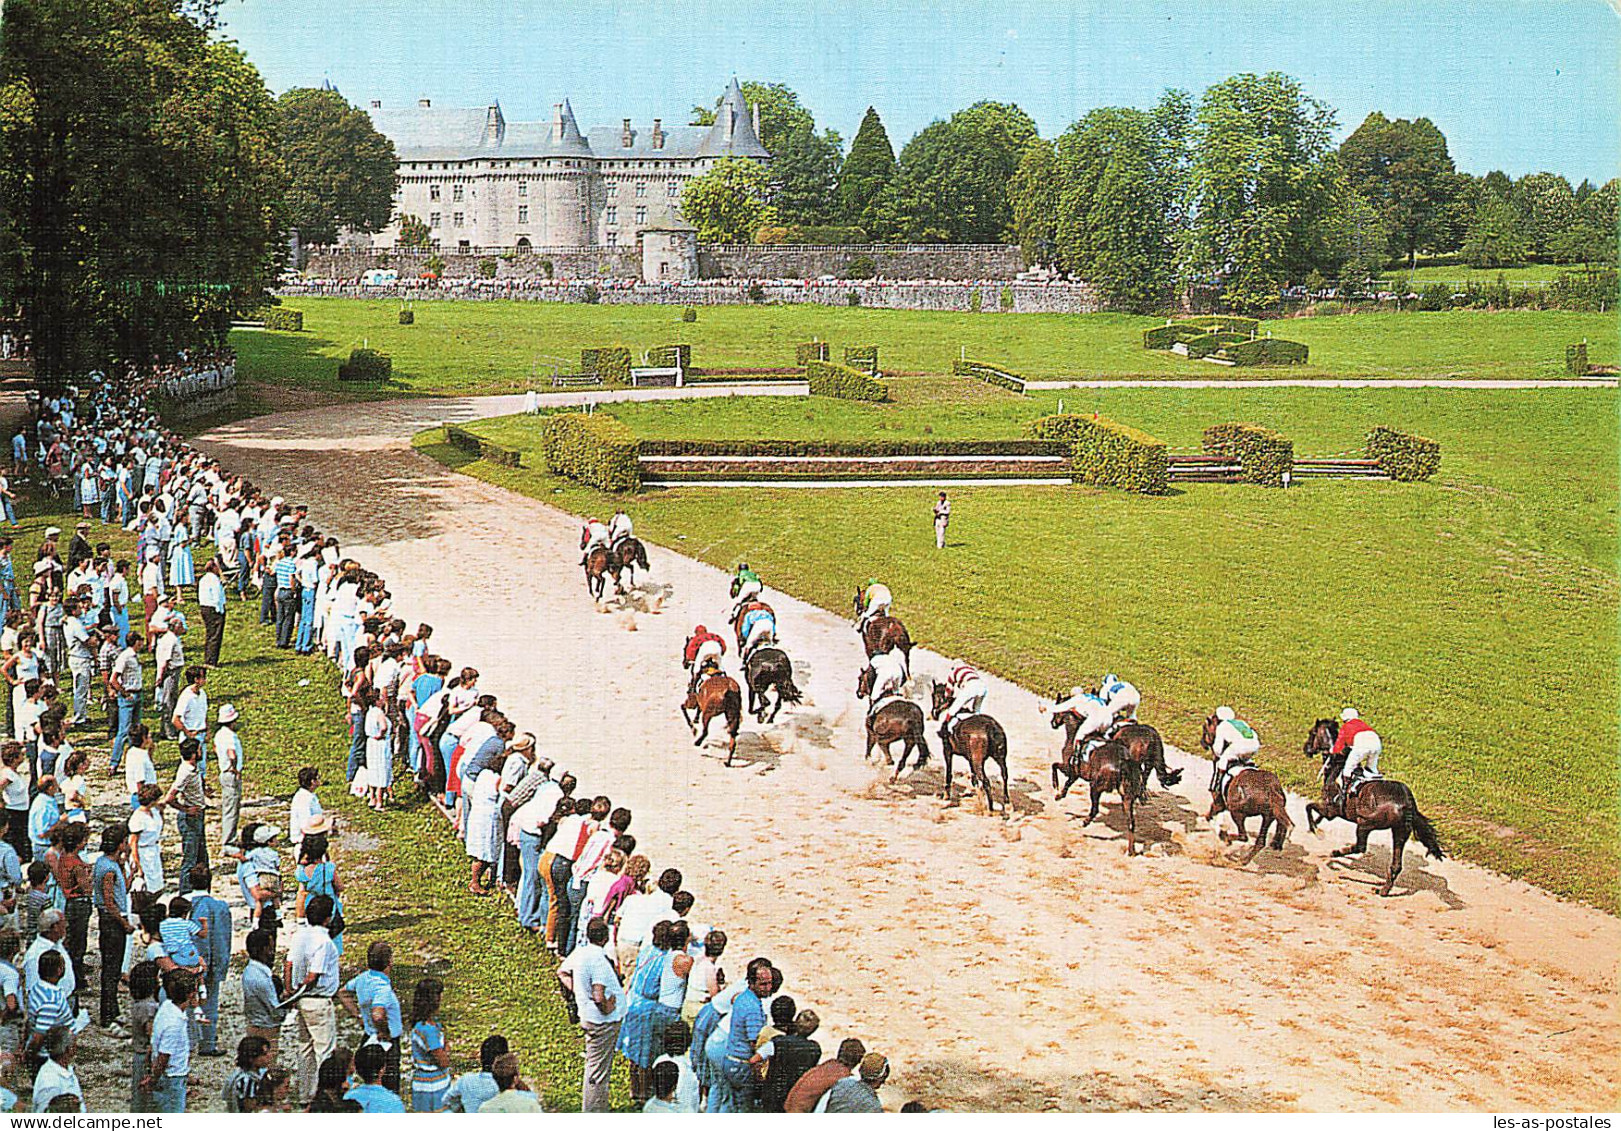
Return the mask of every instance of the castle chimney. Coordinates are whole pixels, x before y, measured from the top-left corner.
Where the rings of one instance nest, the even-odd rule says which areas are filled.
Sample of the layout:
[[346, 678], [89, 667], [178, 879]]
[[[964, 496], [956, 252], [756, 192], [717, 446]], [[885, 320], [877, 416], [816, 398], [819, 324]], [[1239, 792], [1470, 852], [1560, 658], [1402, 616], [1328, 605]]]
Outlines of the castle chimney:
[[431, 100], [428, 98], [420, 98], [418, 104], [420, 108], [429, 108], [431, 105]]
[[623, 119], [621, 142], [623, 147], [628, 148], [632, 146], [633, 142], [633, 138], [630, 118]]
[[552, 127], [554, 136], [561, 137], [564, 128], [563, 109], [563, 103], [554, 104], [554, 113]]
[[655, 117], [653, 124], [651, 143], [654, 149], [662, 149], [664, 145], [664, 136], [661, 126], [661, 119]]
[[752, 107], [752, 125], [755, 136], [758, 139], [760, 135], [760, 106], [756, 102]]

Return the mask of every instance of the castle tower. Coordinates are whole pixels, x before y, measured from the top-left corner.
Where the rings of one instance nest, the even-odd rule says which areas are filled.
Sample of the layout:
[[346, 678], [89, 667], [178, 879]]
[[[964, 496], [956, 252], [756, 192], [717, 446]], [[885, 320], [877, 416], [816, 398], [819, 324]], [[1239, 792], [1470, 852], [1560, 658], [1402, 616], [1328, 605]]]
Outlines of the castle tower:
[[757, 129], [757, 114], [752, 114], [735, 76], [724, 94], [713, 125], [698, 150], [698, 156], [712, 158], [731, 156], [769, 158], [770, 154], [759, 140]]
[[554, 106], [552, 126], [546, 153], [543, 180], [545, 226], [542, 238], [546, 244], [554, 246], [582, 246], [592, 243], [590, 222], [592, 175], [595, 164], [591, 148], [579, 130], [570, 103], [566, 100]]

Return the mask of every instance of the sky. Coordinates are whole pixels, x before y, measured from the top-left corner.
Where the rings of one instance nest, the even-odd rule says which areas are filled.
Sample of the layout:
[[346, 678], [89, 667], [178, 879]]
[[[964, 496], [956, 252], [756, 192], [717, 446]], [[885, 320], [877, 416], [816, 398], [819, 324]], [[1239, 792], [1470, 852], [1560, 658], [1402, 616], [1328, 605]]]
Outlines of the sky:
[[1049, 138], [1098, 105], [1151, 105], [1168, 86], [1198, 91], [1236, 72], [1282, 70], [1336, 110], [1342, 138], [1375, 109], [1393, 118], [1427, 116], [1443, 130], [1459, 169], [1480, 174], [1499, 167], [1512, 175], [1548, 170], [1598, 182], [1616, 175], [1621, 164], [1621, 18], [1606, 0], [985, 0], [823, 0], [819, 3], [709, 0], [226, 0], [222, 19], [275, 91], [330, 81], [353, 102], [401, 106], [426, 96], [441, 106], [476, 107], [498, 100], [508, 121], [550, 119], [550, 105], [568, 96], [583, 128], [663, 118], [665, 125], [684, 124], [693, 103], [712, 103], [732, 77], [787, 83], [823, 126], [839, 131], [847, 146], [868, 104], [877, 107], [896, 149], [926, 124], [983, 98], [1018, 103]]

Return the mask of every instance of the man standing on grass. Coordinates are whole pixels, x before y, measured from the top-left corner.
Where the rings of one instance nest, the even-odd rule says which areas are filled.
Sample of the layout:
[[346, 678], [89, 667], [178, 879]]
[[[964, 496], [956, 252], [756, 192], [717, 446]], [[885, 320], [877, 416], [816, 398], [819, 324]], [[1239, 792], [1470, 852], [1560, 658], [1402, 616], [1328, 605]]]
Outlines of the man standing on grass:
[[951, 506], [945, 491], [940, 491], [933, 509], [934, 525], [937, 549], [944, 549], [946, 544], [945, 539], [951, 511]]
[[186, 626], [184, 620], [177, 612], [167, 618], [155, 648], [156, 673], [155, 678], [157, 708], [160, 714], [161, 737], [171, 740], [178, 739], [179, 733], [175, 726], [173, 715], [180, 689], [185, 660], [181, 638]]
[[335, 1050], [338, 1038], [337, 1022], [333, 1000], [339, 989], [339, 958], [327, 928], [334, 907], [332, 897], [318, 893], [308, 900], [306, 906], [306, 926], [299, 931], [290, 946], [285, 967], [285, 986], [289, 993], [302, 989], [306, 992], [296, 1003], [300, 1098], [305, 1105], [315, 1093], [320, 1065]]
[[218, 558], [212, 560], [205, 566], [198, 583], [198, 600], [204, 627], [205, 640], [203, 662], [211, 668], [219, 665], [226, 615], [226, 590]]
[[72, 686], [72, 717], [70, 726], [82, 726], [89, 722], [88, 712], [91, 683], [95, 665], [95, 653], [90, 630], [86, 623], [87, 603], [84, 599], [75, 597], [67, 601], [64, 628]]
[[186, 686], [179, 695], [173, 710], [172, 724], [182, 742], [189, 738], [196, 741], [199, 747], [198, 772], [206, 772], [206, 723], [208, 704], [205, 686], [208, 669], [200, 664], [185, 669]]
[[239, 713], [231, 703], [220, 707], [215, 740], [215, 748], [220, 779], [220, 797], [222, 840], [222, 850], [227, 849], [236, 839], [240, 816], [241, 792], [241, 773], [243, 761], [243, 745], [235, 730]]
[[205, 968], [202, 980], [207, 990], [203, 1008], [207, 1021], [200, 1028], [200, 1048], [195, 1051], [205, 1057], [217, 1057], [225, 1054], [218, 1044], [218, 1020], [221, 984], [230, 967], [232, 951], [232, 926], [231, 913], [227, 904], [211, 894], [213, 878], [211, 870], [205, 862], [194, 866], [188, 874], [191, 891], [202, 892], [192, 904], [191, 919], [205, 925]]
[[182, 844], [182, 860], [179, 883], [179, 893], [184, 896], [189, 890], [191, 871], [199, 864], [207, 864], [209, 860], [205, 831], [206, 793], [200, 767], [200, 747], [196, 740], [187, 738], [180, 742], [180, 761], [173, 784], [163, 800], [164, 805], [178, 808], [177, 824]]
[[111, 755], [111, 770], [116, 773], [121, 765], [123, 753], [128, 743], [132, 729], [139, 717], [142, 685], [142, 672], [138, 649], [142, 634], [132, 629], [126, 636], [125, 646], [114, 662], [108, 676], [109, 692], [114, 696], [117, 706], [117, 728]]
[[600, 918], [593, 918], [586, 927], [587, 943], [573, 951], [558, 969], [558, 977], [564, 988], [573, 994], [585, 1040], [582, 1098], [582, 1112], [608, 1112], [609, 1082], [620, 1029], [626, 1010], [624, 990], [604, 948], [609, 940], [609, 926]]

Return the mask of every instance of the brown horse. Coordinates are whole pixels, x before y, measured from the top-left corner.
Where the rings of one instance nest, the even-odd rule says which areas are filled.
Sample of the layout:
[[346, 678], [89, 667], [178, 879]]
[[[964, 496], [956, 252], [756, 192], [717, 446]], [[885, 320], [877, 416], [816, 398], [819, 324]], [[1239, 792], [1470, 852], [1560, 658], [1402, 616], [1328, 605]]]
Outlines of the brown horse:
[[862, 633], [864, 647], [868, 658], [887, 651], [900, 650], [910, 669], [910, 653], [914, 645], [903, 623], [896, 618], [881, 614], [869, 621]]
[[[1223, 810], [1229, 812], [1237, 828], [1237, 840], [1242, 843], [1248, 840], [1245, 824], [1250, 816], [1261, 816], [1261, 823], [1253, 846], [1242, 862], [1250, 863], [1266, 844], [1269, 827], [1276, 823], [1272, 844], [1273, 850], [1281, 850], [1293, 825], [1287, 814], [1287, 798], [1280, 779], [1269, 771], [1241, 763], [1227, 778], [1225, 784], [1212, 794], [1212, 803], [1206, 819], [1213, 822]], [[1212, 751], [1220, 720], [1212, 714], [1205, 722], [1201, 736], [1201, 746]], [[1225, 843], [1229, 838], [1225, 830], [1217, 830]]]
[[1115, 727], [1106, 734], [1108, 740], [1120, 743], [1127, 753], [1127, 757], [1143, 766], [1143, 780], [1145, 788], [1150, 774], [1157, 776], [1161, 787], [1168, 789], [1179, 783], [1182, 777], [1182, 771], [1169, 769], [1166, 764], [1163, 740], [1155, 728], [1141, 723], [1129, 721]]
[[750, 613], [756, 611], [764, 611], [775, 620], [774, 611], [770, 605], [763, 601], [753, 600], [740, 607], [736, 616], [732, 622], [732, 626], [738, 647], [741, 652], [744, 643], [743, 634], [743, 625], [745, 617]]
[[[950, 799], [953, 761], [958, 756], [968, 759], [970, 767], [970, 787], [983, 786], [988, 812], [995, 813], [990, 781], [985, 767], [988, 761], [995, 761], [1001, 768], [1004, 798], [1002, 814], [1005, 821], [1009, 815], [1009, 776], [1007, 762], [1007, 741], [1005, 731], [997, 720], [987, 714], [975, 714], [960, 720], [954, 729], [943, 723], [940, 729], [945, 767], [944, 796]], [[941, 683], [934, 683], [931, 692], [931, 718], [939, 720], [954, 698], [950, 688]]]
[[742, 707], [742, 693], [736, 681], [716, 669], [704, 676], [695, 692], [689, 692], [682, 704], [683, 717], [696, 734], [694, 745], [701, 746], [706, 741], [711, 720], [718, 715], [725, 716], [728, 739], [727, 767], [731, 765], [741, 721]]
[[636, 584], [636, 570], [649, 571], [650, 567], [645, 548], [641, 541], [633, 537], [625, 537], [610, 547], [610, 566], [617, 586], [622, 570], [630, 570], [632, 586]]
[[618, 593], [625, 593], [608, 548], [597, 546], [589, 552], [583, 567], [588, 591], [595, 600], [602, 600], [605, 590], [606, 578], [611, 575]]
[[1312, 726], [1304, 745], [1305, 756], [1322, 758], [1322, 801], [1306, 805], [1309, 828], [1315, 832], [1319, 823], [1334, 819], [1352, 820], [1357, 829], [1355, 845], [1332, 851], [1333, 858], [1365, 853], [1370, 833], [1389, 829], [1392, 840], [1391, 862], [1380, 896], [1388, 896], [1402, 868], [1404, 849], [1409, 836], [1416, 837], [1433, 859], [1444, 859], [1444, 853], [1433, 825], [1419, 810], [1411, 790], [1404, 783], [1382, 778], [1373, 779], [1352, 790], [1349, 798], [1344, 798], [1338, 780], [1348, 755], [1332, 753], [1339, 729], [1335, 721], [1321, 718]]
[[[914, 768], [921, 768], [927, 760], [929, 750], [926, 740], [924, 711], [916, 703], [903, 699], [889, 702], [875, 713], [869, 711], [866, 720], [866, 745], [864, 761], [870, 759], [874, 745], [882, 749], [887, 762], [895, 766], [891, 781], [897, 780], [913, 750], [918, 751]], [[872, 667], [863, 667], [858, 679], [856, 692], [858, 699], [868, 699], [872, 694], [875, 677]], [[895, 741], [904, 741], [901, 758], [897, 764], [890, 751]]]
[[[1110, 740], [1098, 744], [1088, 753], [1084, 753], [1075, 737], [1082, 720], [1077, 711], [1064, 711], [1053, 714], [1051, 725], [1054, 729], [1065, 728], [1066, 734], [1060, 761], [1052, 764], [1052, 777], [1056, 800], [1063, 800], [1077, 779], [1086, 779], [1089, 789], [1090, 810], [1082, 825], [1090, 825], [1097, 816], [1102, 796], [1110, 792], [1119, 792], [1125, 808], [1128, 839], [1128, 855], [1135, 854], [1135, 807], [1146, 795], [1147, 772], [1142, 763], [1129, 758], [1125, 749], [1118, 741]], [[1061, 772], [1068, 778], [1060, 791], [1058, 780]]]

